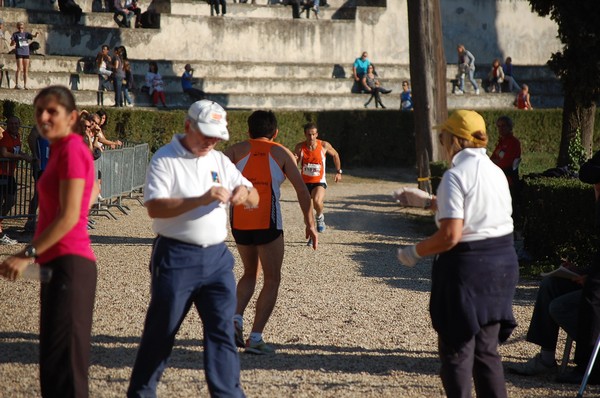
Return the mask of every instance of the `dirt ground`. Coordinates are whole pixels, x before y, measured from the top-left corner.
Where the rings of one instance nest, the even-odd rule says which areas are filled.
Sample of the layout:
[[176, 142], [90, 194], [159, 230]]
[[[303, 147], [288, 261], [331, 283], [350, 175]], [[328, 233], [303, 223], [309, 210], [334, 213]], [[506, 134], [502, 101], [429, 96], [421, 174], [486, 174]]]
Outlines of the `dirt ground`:
[[[413, 170], [348, 170], [342, 183], [329, 185], [325, 206], [328, 229], [320, 237], [320, 248], [315, 252], [306, 246], [301, 214], [290, 185], [286, 183], [282, 189], [286, 248], [282, 283], [278, 303], [265, 332], [265, 339], [278, 349], [277, 355], [259, 357], [240, 353], [242, 386], [249, 397], [443, 397], [443, 391], [438, 374], [436, 335], [431, 326], [428, 311], [431, 259], [424, 259], [414, 269], [398, 265], [394, 251], [399, 245], [413, 243], [433, 231], [428, 212], [400, 207], [391, 199], [391, 192], [401, 185], [414, 184]], [[124, 397], [138, 345], [149, 297], [149, 278], [147, 267], [152, 238], [151, 223], [143, 207], [129, 199], [130, 215], [114, 210], [118, 220], [95, 217], [97, 228], [91, 231], [93, 246], [98, 258], [99, 276], [94, 320], [90, 374], [91, 397]], [[0, 279], [0, 397], [39, 397], [37, 358], [38, 354], [39, 284], [24, 280], [12, 283]], [[208, 396], [202, 368], [202, 329], [196, 313], [191, 311], [180, 330], [169, 366], [161, 381], [158, 392], [163, 397]], [[500, 350], [506, 364], [523, 362], [536, 353], [538, 348], [524, 341], [538, 281], [522, 281], [518, 286], [514, 309], [519, 325], [510, 339]], [[553, 376], [532, 378], [506, 374], [509, 397], [574, 397], [579, 386], [556, 384]], [[20, 233], [22, 222], [8, 222], [9, 232], [25, 244], [32, 237]], [[236, 257], [236, 275], [240, 275], [241, 266], [233, 241], [229, 238], [227, 243]], [[585, 396], [600, 396], [600, 388], [591, 385]], [[12, 253], [19, 248], [1, 246], [0, 255]], [[252, 321], [252, 306], [245, 315], [246, 325]], [[563, 335], [557, 354], [562, 355]]]

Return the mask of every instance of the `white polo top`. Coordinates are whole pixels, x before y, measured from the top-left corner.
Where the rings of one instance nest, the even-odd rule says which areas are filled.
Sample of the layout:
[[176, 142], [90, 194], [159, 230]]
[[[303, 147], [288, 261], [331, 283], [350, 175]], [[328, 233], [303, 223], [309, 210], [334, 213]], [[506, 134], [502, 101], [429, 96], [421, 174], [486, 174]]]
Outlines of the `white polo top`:
[[455, 155], [452, 161], [452, 167], [448, 170], [444, 174], [437, 192], [437, 212], [435, 218], [438, 225], [441, 219], [460, 219], [464, 220], [461, 242], [474, 241], [503, 236], [513, 232], [512, 208], [511, 197], [507, 180], [503, 172], [488, 157], [485, 148], [470, 148], [462, 150]]
[[[171, 142], [158, 150], [153, 157], [148, 167], [144, 192], [144, 202], [155, 199], [196, 197], [205, 194], [212, 186], [222, 186], [231, 191], [238, 186], [242, 185], [251, 188], [253, 184], [245, 178], [228, 158], [219, 151], [213, 150], [204, 156], [196, 156], [183, 147], [180, 141], [184, 135], [180, 134], [174, 136]], [[175, 217], [154, 219], [152, 228], [155, 233], [167, 237], [202, 246], [208, 246], [221, 243], [227, 238], [227, 221], [228, 205], [215, 201], [206, 206], [201, 206]]]

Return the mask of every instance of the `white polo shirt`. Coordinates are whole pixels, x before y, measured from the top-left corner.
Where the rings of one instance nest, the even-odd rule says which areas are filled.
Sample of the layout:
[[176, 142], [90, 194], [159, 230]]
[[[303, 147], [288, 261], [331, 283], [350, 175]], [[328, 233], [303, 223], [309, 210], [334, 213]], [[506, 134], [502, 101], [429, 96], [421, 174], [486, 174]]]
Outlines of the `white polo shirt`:
[[[251, 188], [253, 184], [245, 178], [228, 158], [220, 152], [215, 150], [210, 151], [206, 156], [198, 156], [194, 155], [184, 148], [180, 141], [185, 135], [181, 134], [174, 136], [171, 142], [158, 150], [153, 157], [148, 167], [144, 192], [144, 202], [155, 199], [178, 198], [184, 198], [201, 196], [214, 186], [223, 186], [232, 192], [237, 186], [242, 185]], [[175, 217], [154, 219], [152, 228], [155, 233], [185, 242], [202, 246], [208, 246], [223, 243], [227, 236], [227, 221], [228, 205], [215, 201], [206, 206], [201, 206]]]
[[507, 180], [502, 170], [495, 165], [488, 157], [485, 148], [470, 148], [462, 150], [455, 155], [452, 161], [452, 167], [445, 172], [437, 192], [437, 212], [435, 218], [438, 225], [441, 219], [460, 219], [464, 220], [461, 242], [475, 241], [490, 238], [504, 236], [513, 232], [512, 208], [511, 197]]

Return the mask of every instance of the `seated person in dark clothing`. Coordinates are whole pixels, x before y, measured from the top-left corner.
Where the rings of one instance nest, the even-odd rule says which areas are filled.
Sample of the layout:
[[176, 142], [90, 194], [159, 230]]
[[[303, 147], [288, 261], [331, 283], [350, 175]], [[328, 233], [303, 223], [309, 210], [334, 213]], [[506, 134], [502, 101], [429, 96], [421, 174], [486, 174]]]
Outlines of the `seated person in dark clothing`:
[[204, 99], [206, 96], [204, 92], [193, 87], [194, 80], [193, 76], [194, 70], [189, 63], [185, 65], [185, 70], [181, 77], [181, 83], [183, 92], [189, 95], [195, 101]]
[[[590, 359], [597, 339], [600, 333], [600, 250], [597, 250], [593, 258], [590, 271], [585, 281], [582, 292], [582, 298], [580, 302], [577, 330], [577, 341], [575, 355], [576, 368], [569, 372], [565, 372], [557, 377], [557, 381], [568, 383], [580, 384]], [[597, 235], [600, 231], [600, 150], [592, 158], [581, 166], [579, 173], [579, 178], [583, 183], [593, 184], [596, 202], [595, 217]], [[600, 384], [600, 363], [596, 360], [589, 379], [589, 384]], [[598, 242], [595, 247], [600, 247]]]
[[74, 0], [58, 0], [58, 4], [60, 12], [65, 15], [72, 17], [72, 24], [76, 24], [79, 23], [82, 14], [82, 10], [80, 6], [76, 4]]

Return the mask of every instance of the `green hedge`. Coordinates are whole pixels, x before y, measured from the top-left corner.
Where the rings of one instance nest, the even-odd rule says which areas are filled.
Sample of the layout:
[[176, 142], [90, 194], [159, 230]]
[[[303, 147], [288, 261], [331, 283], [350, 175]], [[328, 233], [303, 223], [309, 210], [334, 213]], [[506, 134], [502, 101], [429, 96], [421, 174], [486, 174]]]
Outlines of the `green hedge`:
[[597, 236], [594, 224], [595, 220], [595, 200], [593, 187], [576, 179], [538, 177], [523, 179], [522, 203], [524, 246], [535, 260], [559, 265], [562, 259], [568, 259], [580, 265], [587, 265], [596, 249]]
[[[389, 111], [338, 111], [308, 112], [276, 111], [281, 132], [276, 140], [291, 149], [304, 138], [302, 127], [307, 121], [317, 122], [321, 138], [329, 141], [340, 153], [344, 168], [361, 167], [409, 167], [415, 165], [415, 153], [413, 113]], [[522, 174], [542, 171], [555, 166], [560, 140], [562, 110], [555, 109], [530, 111], [506, 110], [490, 110], [480, 111], [487, 122], [491, 151], [497, 139], [495, 120], [501, 115], [509, 115], [515, 122], [515, 133], [521, 141], [523, 153]], [[108, 126], [106, 130], [108, 137], [135, 142], [147, 142], [153, 151], [170, 140], [173, 134], [183, 131], [184, 110], [159, 111], [141, 108], [129, 108], [123, 109], [107, 108]], [[246, 120], [251, 111], [228, 111], [231, 140], [220, 145], [219, 149], [247, 138]], [[33, 125], [33, 110], [31, 106], [4, 100], [2, 104], [3, 116], [14, 114], [20, 117], [25, 125]], [[594, 142], [600, 145], [600, 116], [596, 116]], [[98, 107], [88, 107], [88, 111], [96, 111]]]

